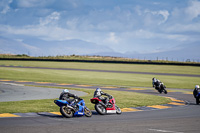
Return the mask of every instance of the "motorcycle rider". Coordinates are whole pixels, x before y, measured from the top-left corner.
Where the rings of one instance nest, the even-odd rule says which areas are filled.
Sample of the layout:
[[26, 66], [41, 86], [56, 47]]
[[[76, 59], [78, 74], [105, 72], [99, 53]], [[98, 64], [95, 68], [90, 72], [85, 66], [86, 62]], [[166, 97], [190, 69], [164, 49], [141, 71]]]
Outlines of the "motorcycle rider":
[[[72, 105], [76, 105], [76, 102], [79, 100], [76, 100], [80, 98], [76, 95], [71, 93], [70, 93], [68, 89], [64, 89], [62, 93], [60, 95], [59, 100], [65, 100], [71, 104]], [[73, 99], [70, 99], [70, 97], [73, 97]]]
[[152, 82], [153, 88], [154, 86], [156, 90], [160, 90], [160, 86], [163, 85], [164, 89], [166, 86], [163, 84], [165, 83], [163, 83], [159, 80], [154, 77], [153, 79], [152, 77]]
[[193, 93], [194, 97], [197, 98], [198, 96], [198, 92], [200, 92], [199, 85], [196, 85], [194, 90]]
[[160, 85], [161, 82], [162, 84], [162, 82], [154, 77], [153, 79], [152, 77], [152, 83], [153, 87], [157, 86], [156, 87]]
[[97, 88], [95, 92], [94, 93], [94, 99], [96, 97], [103, 101], [104, 101], [105, 106], [107, 107], [108, 105], [108, 100], [110, 100], [106, 97], [102, 97], [102, 95], [108, 96], [110, 99], [112, 96], [106, 93], [103, 92], [103, 90], [102, 92], [100, 88]]

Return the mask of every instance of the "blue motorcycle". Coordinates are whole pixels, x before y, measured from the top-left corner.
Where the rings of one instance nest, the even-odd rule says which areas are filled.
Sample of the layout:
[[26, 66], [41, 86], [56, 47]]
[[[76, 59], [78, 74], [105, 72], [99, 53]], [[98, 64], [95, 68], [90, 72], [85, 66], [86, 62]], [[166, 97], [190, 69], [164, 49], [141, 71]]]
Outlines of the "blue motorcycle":
[[85, 105], [85, 101], [83, 99], [79, 98], [80, 99], [75, 99], [75, 103], [71, 103], [65, 100], [54, 100], [54, 103], [60, 107], [60, 113], [65, 117], [70, 118], [74, 116], [83, 116], [85, 115], [87, 117], [91, 117], [92, 115], [92, 114], [91, 110], [86, 107]]

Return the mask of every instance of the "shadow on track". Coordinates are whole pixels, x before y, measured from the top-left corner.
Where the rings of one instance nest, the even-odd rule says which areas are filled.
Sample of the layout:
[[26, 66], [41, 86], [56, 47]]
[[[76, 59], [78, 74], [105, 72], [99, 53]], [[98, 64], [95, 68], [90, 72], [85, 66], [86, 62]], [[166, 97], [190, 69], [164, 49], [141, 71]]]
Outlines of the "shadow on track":
[[[45, 117], [54, 118], [66, 118], [61, 115], [59, 115], [51, 113], [45, 112], [41, 112], [43, 113], [37, 113], [37, 115]], [[92, 115], [99, 115], [96, 111], [92, 111]], [[71, 117], [74, 118], [83, 117], [85, 116], [73, 116], [75, 117]]]

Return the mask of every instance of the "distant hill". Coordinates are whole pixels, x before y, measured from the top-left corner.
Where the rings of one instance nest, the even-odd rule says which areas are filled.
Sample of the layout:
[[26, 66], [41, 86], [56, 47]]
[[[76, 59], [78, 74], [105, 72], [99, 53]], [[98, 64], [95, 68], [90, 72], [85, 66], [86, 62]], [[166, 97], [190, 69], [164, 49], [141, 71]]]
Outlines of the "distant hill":
[[178, 48], [179, 47], [175, 47], [174, 50], [162, 52], [152, 53], [142, 54], [135, 52], [129, 52], [121, 54], [122, 53], [111, 52], [107, 52], [97, 53], [94, 55], [107, 56], [112, 55], [117, 57], [121, 57], [134, 58], [142, 60], [163, 60], [180, 61], [187, 61], [185, 60], [190, 59], [192, 61], [200, 61], [200, 45], [193, 43], [194, 44], [186, 45], [182, 45]]
[[113, 52], [113, 50], [106, 46], [101, 46], [94, 43], [84, 41], [76, 39], [61, 41], [47, 41], [39, 39], [34, 38], [30, 38], [22, 40], [13, 40], [1, 37], [0, 38], [0, 44], [1, 50], [0, 48], [0, 53], [21, 54], [28, 54], [32, 56], [48, 56], [65, 55], [69, 55], [76, 54], [83, 55], [99, 53], [104, 52]]
[[47, 56], [68, 55], [87, 55], [94, 56], [92, 55], [107, 56], [111, 56], [129, 58], [133, 58], [145, 60], [154, 60], [159, 59], [163, 60], [184, 61], [188, 59], [196, 61], [200, 61], [200, 45], [196, 43], [191, 44], [189, 45], [187, 44], [175, 47], [174, 46], [174, 50], [155, 53], [148, 53], [144, 54], [138, 53], [134, 51], [130, 51], [125, 53], [120, 53], [116, 52], [107, 46], [99, 45], [95, 44], [95, 43], [74, 39], [62, 41], [51, 41], [43, 40], [31, 37], [23, 37], [26, 39], [21, 40], [17, 39], [13, 39], [2, 37], [0, 35], [0, 54], [26, 54], [32, 56]]

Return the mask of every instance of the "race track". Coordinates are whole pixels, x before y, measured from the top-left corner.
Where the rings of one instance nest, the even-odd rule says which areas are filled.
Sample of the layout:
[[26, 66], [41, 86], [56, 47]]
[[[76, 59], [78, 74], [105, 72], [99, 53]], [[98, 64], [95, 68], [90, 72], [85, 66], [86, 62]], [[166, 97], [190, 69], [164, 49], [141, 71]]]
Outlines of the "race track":
[[[68, 119], [63, 117], [59, 115], [55, 115], [43, 113], [39, 113], [33, 116], [10, 118], [0, 118], [0, 133], [8, 133], [12, 132], [19, 133], [33, 133], [37, 132], [44, 133], [50, 132], [51, 133], [60, 132], [75, 133], [95, 133], [93, 132], [102, 133], [102, 132], [109, 133], [139, 133], [157, 133], [161, 132], [176, 133], [199, 133], [200, 127], [199, 125], [200, 121], [200, 106], [195, 104], [195, 100], [191, 94], [191, 90], [179, 91], [175, 89], [168, 89], [169, 93], [166, 95], [160, 94], [152, 89], [128, 89], [109, 87], [103, 89], [108, 89], [124, 91], [131, 91], [150, 94], [155, 95], [161, 95], [176, 98], [180, 100], [184, 100], [187, 104], [183, 106], [175, 106], [171, 108], [163, 109], [148, 110], [133, 112], [124, 112], [120, 115], [110, 115], [102, 116], [95, 113], [93, 115], [91, 118], [83, 117], [79, 117]], [[42, 83], [25, 82], [7, 81], [0, 81], [8, 83], [29, 84], [33, 84], [37, 85]], [[87, 88], [94, 89], [98, 86], [76, 85], [71, 85], [71, 87]], [[52, 86], [56, 86], [56, 84], [48, 83], [44, 83], [41, 85]], [[63, 84], [59, 86], [64, 86]]]
[[[49, 99], [58, 98], [58, 97], [62, 91], [61, 89], [51, 88], [34, 87], [30, 86], [25, 86], [21, 84], [11, 83], [0, 83], [0, 102], [13, 101], [31, 100], [44, 99]], [[70, 90], [72, 94], [73, 93], [76, 93], [76, 95], [81, 96], [86, 95], [86, 93], [79, 91]]]

